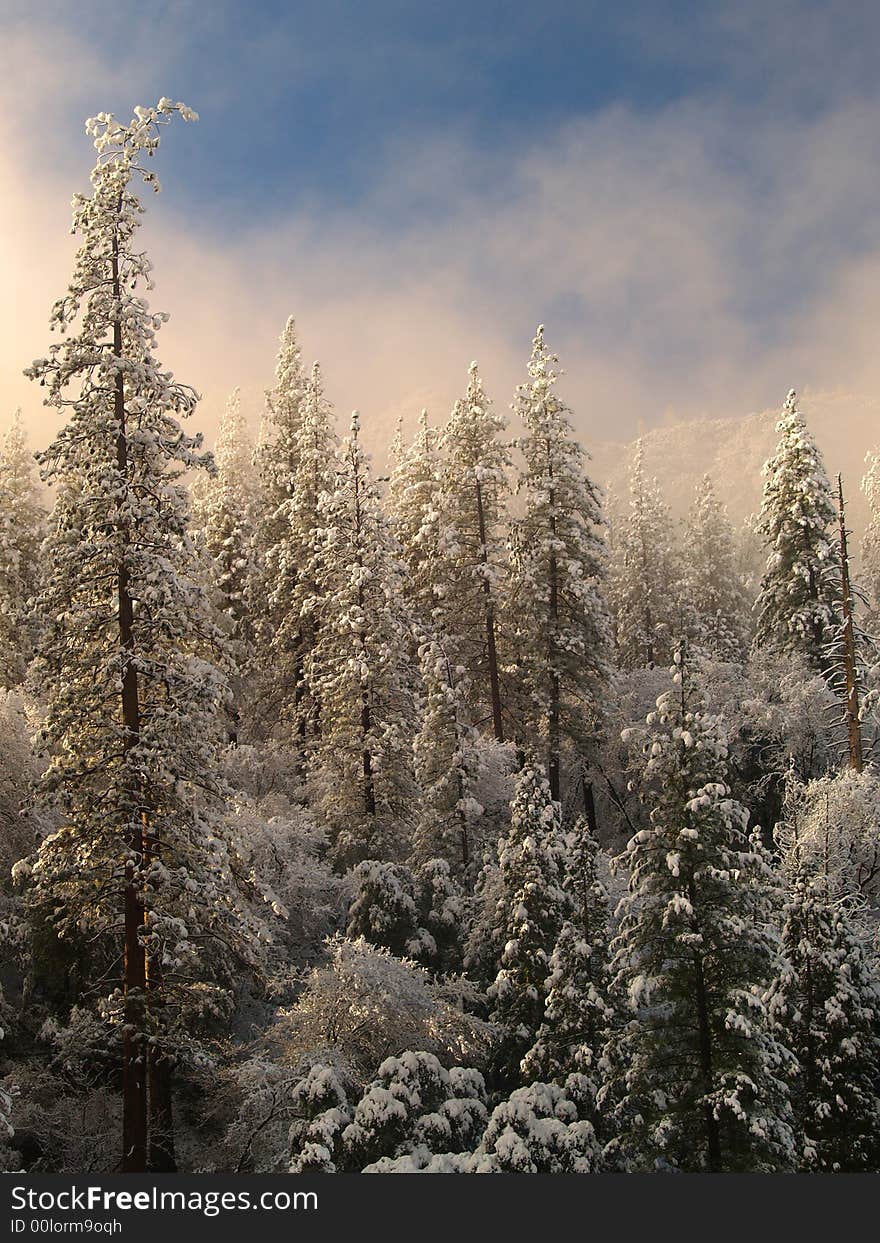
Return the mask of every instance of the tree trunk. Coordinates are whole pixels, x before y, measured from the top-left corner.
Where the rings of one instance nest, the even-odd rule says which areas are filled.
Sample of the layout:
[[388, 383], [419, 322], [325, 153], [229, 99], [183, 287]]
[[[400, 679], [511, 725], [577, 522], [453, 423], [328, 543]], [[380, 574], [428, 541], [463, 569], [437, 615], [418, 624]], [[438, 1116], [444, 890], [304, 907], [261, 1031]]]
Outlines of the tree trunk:
[[[124, 898], [124, 944], [123, 967], [124, 1024], [123, 1039], [123, 1172], [145, 1172], [147, 1165], [147, 1117], [146, 1050], [144, 1035], [144, 1011], [146, 996], [146, 965], [143, 945], [144, 909], [137, 863], [143, 861], [143, 836], [134, 805], [125, 808], [129, 820], [126, 845], [129, 851]], [[129, 589], [128, 569], [123, 552], [117, 573], [117, 591], [119, 638], [124, 661], [122, 680], [121, 706], [125, 734], [124, 749], [127, 754], [138, 742], [140, 723], [137, 671], [134, 661], [133, 603]], [[114, 413], [117, 425], [117, 464], [122, 478], [126, 479], [128, 466], [125, 412], [124, 379], [121, 370], [117, 370], [114, 389]], [[114, 233], [112, 249], [112, 278], [114, 299], [118, 308], [121, 301], [118, 238]], [[113, 351], [119, 361], [123, 356], [122, 324], [117, 312], [113, 328]], [[129, 537], [127, 525], [122, 526], [123, 551], [127, 548]]]
[[592, 781], [588, 781], [585, 772], [582, 772], [582, 789], [585, 815], [590, 834], [596, 839], [598, 830], [598, 823], [595, 804], [594, 789]]
[[149, 1168], [150, 1172], [172, 1173], [176, 1172], [172, 1101], [173, 1062], [158, 1043], [150, 1049], [148, 1072], [149, 1102]]
[[[163, 1045], [163, 1015], [164, 1011], [162, 953], [160, 946], [151, 951], [149, 934], [146, 938], [146, 991], [150, 1014], [156, 1029], [150, 1042], [147, 1058], [148, 1146], [148, 1169], [152, 1172], [176, 1172], [172, 1104], [172, 1062]], [[161, 847], [158, 833], [150, 834], [146, 815], [143, 817], [145, 865], [158, 859]], [[149, 912], [145, 916], [145, 933], [150, 933]]]
[[[504, 733], [501, 696], [496, 644], [494, 607], [491, 588], [488, 578], [484, 574], [483, 581], [483, 591], [485, 599], [485, 622], [489, 679], [494, 736], [497, 742], [504, 742]], [[486, 541], [485, 520], [481, 485], [478, 479], [476, 486], [476, 500], [482, 563], [485, 568], [488, 564], [488, 551]]]

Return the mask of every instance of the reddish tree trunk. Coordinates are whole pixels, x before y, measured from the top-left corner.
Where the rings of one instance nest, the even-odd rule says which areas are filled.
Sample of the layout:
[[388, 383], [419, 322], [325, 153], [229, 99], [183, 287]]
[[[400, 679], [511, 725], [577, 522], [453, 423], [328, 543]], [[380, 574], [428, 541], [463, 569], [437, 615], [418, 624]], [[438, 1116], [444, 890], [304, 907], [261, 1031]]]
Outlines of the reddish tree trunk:
[[[146, 997], [146, 965], [143, 945], [144, 909], [136, 864], [143, 858], [143, 840], [134, 805], [125, 808], [129, 819], [127, 847], [130, 855], [124, 897], [124, 945], [123, 968], [124, 1023], [123, 1046], [123, 1147], [122, 1168], [124, 1172], [144, 1172], [147, 1167], [147, 1114], [146, 1051], [144, 1039], [144, 1009]], [[123, 554], [117, 573], [117, 592], [119, 639], [124, 659], [121, 700], [126, 753], [136, 744], [139, 736], [140, 720], [133, 623], [133, 604], [129, 589], [128, 570]], [[124, 480], [128, 467], [123, 373], [117, 370], [114, 389], [114, 413], [117, 425], [117, 465]], [[118, 240], [114, 234], [112, 253], [113, 294], [118, 308], [121, 299]], [[115, 357], [121, 360], [123, 353], [122, 324], [117, 312], [113, 327], [113, 348]], [[123, 545], [128, 546], [128, 530], [123, 526]]]

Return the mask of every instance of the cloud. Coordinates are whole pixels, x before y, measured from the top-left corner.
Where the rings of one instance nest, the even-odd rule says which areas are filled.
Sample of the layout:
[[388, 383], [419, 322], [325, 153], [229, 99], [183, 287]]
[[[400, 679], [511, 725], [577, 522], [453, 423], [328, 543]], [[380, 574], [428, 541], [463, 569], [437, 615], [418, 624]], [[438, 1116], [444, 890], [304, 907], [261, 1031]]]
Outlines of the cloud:
[[[373, 448], [381, 452], [399, 413], [412, 419], [423, 404], [440, 420], [464, 385], [469, 359], [479, 358], [492, 396], [504, 407], [524, 373], [534, 326], [542, 320], [567, 372], [564, 389], [585, 442], [627, 439], [643, 427], [703, 416], [729, 416], [777, 404], [790, 386], [871, 390], [880, 384], [874, 342], [878, 311], [880, 151], [880, 102], [845, 91], [798, 114], [707, 88], [651, 108], [621, 103], [523, 130], [522, 141], [492, 147], [463, 125], [405, 127], [375, 141], [371, 179], [350, 203], [316, 193], [280, 200], [270, 177], [264, 202], [258, 168], [224, 206], [215, 189], [201, 212], [186, 181], [188, 159], [202, 176], [209, 158], [222, 165], [224, 149], [204, 146], [203, 133], [167, 131], [158, 159], [166, 194], [150, 200], [142, 237], [156, 264], [155, 305], [173, 314], [162, 340], [162, 358], [205, 395], [195, 423], [212, 435], [227, 392], [238, 384], [254, 420], [272, 373], [275, 340], [288, 313], [296, 313], [307, 358], [321, 357], [331, 397], [343, 419], [357, 405]], [[69, 32], [58, 33], [48, 55], [23, 25], [17, 28], [13, 74], [0, 88], [0, 256], [6, 292], [0, 307], [0, 409], [22, 405], [39, 444], [55, 425], [20, 370], [48, 345], [47, 312], [67, 281], [72, 243], [66, 233], [70, 192], [85, 182], [91, 154], [78, 117], [100, 105], [100, 91], [149, 100], [163, 89], [161, 49], [111, 64]], [[253, 124], [270, 130], [283, 161], [283, 117], [263, 116]], [[59, 55], [81, 68], [62, 80], [52, 64]], [[826, 27], [810, 26], [808, 65]], [[779, 27], [767, 29], [766, 69]]]

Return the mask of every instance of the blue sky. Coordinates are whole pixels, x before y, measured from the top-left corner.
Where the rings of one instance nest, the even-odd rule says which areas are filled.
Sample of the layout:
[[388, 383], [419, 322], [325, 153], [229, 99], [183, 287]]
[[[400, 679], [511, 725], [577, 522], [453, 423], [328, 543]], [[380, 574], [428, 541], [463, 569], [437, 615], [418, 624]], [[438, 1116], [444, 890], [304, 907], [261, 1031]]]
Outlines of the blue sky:
[[0, 93], [0, 168], [5, 180], [4, 258], [20, 298], [0, 352], [0, 401], [27, 401], [18, 362], [45, 348], [45, 310], [63, 286], [68, 252], [62, 233], [71, 189], [85, 184], [91, 159], [81, 120], [98, 109], [120, 112], [168, 93], [199, 109], [201, 124], [169, 132], [158, 158], [166, 194], [150, 207], [145, 236], [157, 265], [156, 304], [173, 310], [167, 352], [216, 408], [226, 387], [242, 382], [256, 409], [283, 317], [297, 313], [307, 355], [320, 354], [339, 406], [361, 405], [384, 434], [394, 417], [428, 402], [442, 418], [472, 355], [485, 361], [497, 401], [508, 402], [536, 323], [544, 320], [570, 375], [570, 398], [593, 435], [626, 434], [662, 419], [742, 412], [773, 404], [791, 384], [830, 388], [873, 385], [873, 275], [880, 251], [880, 94], [875, 83], [880, 11], [868, 2], [563, 3], [312, 0], [141, 4], [0, 2], [0, 31], [7, 53]]
[[[171, 82], [174, 94], [193, 99], [204, 117], [202, 134], [186, 155], [167, 155], [169, 168], [187, 167], [182, 193], [221, 213], [266, 212], [313, 197], [348, 208], [373, 186], [390, 149], [452, 132], [495, 161], [569, 120], [623, 104], [647, 115], [680, 101], [701, 98], [748, 111], [753, 125], [779, 115], [803, 119], [844, 98], [859, 98], [874, 76], [880, 19], [870, 0], [698, 3], [693, 0], [545, 1], [538, 5], [516, 0], [434, 3], [427, 0], [228, 0], [163, 2], [149, 6], [81, 0], [79, 4], [5, 0], [0, 7], [4, 27], [38, 37], [48, 54], [56, 51], [69, 96], [85, 111], [128, 109], [133, 85], [160, 94]], [[109, 68], [115, 60], [122, 72], [84, 75], [79, 81], [66, 55], [72, 34]], [[742, 160], [742, 136], [731, 123], [729, 159]], [[79, 121], [70, 116], [65, 138], [74, 139]]]

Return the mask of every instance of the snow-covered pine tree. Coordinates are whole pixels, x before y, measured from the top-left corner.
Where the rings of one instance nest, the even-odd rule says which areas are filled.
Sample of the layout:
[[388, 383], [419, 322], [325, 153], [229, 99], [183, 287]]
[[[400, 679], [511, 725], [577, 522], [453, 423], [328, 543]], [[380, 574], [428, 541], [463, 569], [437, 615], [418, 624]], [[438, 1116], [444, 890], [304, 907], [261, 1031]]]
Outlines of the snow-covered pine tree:
[[339, 442], [333, 427], [332, 408], [325, 396], [320, 366], [316, 361], [301, 389], [297, 424], [290, 443], [293, 473], [289, 480], [291, 495], [278, 507], [279, 536], [268, 557], [273, 579], [269, 592], [269, 609], [274, 621], [267, 646], [272, 658], [272, 677], [282, 684], [282, 710], [287, 719], [295, 722], [298, 736], [303, 740], [319, 728], [320, 702], [313, 685], [309, 684], [306, 673], [321, 623], [323, 593], [318, 581], [323, 521], [320, 508], [322, 498], [335, 488], [335, 453]]
[[495, 898], [495, 926], [490, 940], [503, 947], [497, 976], [488, 989], [492, 1020], [499, 1025], [500, 1035], [495, 1057], [495, 1069], [503, 1085], [521, 1081], [520, 1063], [533, 1044], [543, 1018], [550, 958], [570, 906], [562, 884], [562, 845], [559, 804], [552, 797], [548, 780], [530, 763], [518, 774], [509, 830], [498, 842], [499, 886]]
[[[880, 1158], [880, 994], [876, 961], [852, 876], [848, 892], [845, 873], [824, 866], [824, 861], [837, 850], [838, 843], [830, 840], [827, 851], [817, 850], [815, 840], [803, 851], [798, 834], [798, 800], [789, 801], [788, 816], [777, 832], [787, 883], [782, 940], [784, 963], [775, 987], [775, 1001], [788, 1043], [797, 1060], [793, 1068], [791, 1090], [802, 1145], [801, 1160], [805, 1169], [826, 1172], [864, 1172], [878, 1169]], [[834, 832], [826, 822], [826, 833]]]
[[98, 151], [90, 195], [74, 199], [74, 228], [81, 238], [70, 286], [51, 318], [67, 337], [28, 370], [48, 391], [47, 404], [68, 412], [70, 420], [40, 460], [57, 497], [47, 544], [40, 674], [49, 699], [42, 745], [51, 757], [39, 795], [61, 812], [61, 828], [43, 841], [29, 867], [31, 900], [62, 936], [87, 937], [93, 954], [106, 945], [101, 976], [90, 982], [96, 996], [120, 964], [122, 985], [101, 1003], [123, 1041], [123, 1169], [172, 1168], [171, 1071], [175, 1020], [190, 1025], [212, 1002], [207, 955], [250, 957], [254, 927], [242, 929], [233, 861], [205, 801], [217, 784], [214, 775], [219, 709], [228, 693], [224, 674], [213, 660], [220, 642], [200, 583], [204, 572], [187, 531], [188, 498], [179, 476], [203, 463], [199, 438], [185, 435], [176, 416], [192, 413], [196, 395], [162, 368], [155, 354], [157, 330], [168, 316], [150, 311], [140, 289], [150, 286], [148, 257], [133, 244], [143, 208], [131, 184], [139, 179], [158, 190], [156, 177], [141, 161], [158, 147], [160, 127], [178, 113], [187, 121], [196, 117], [187, 107], [163, 98], [155, 108], [139, 108], [126, 126], [105, 112], [86, 123]]
[[582, 1075], [594, 1101], [599, 1087], [599, 1060], [612, 1023], [613, 1009], [609, 994], [609, 898], [597, 870], [599, 847], [585, 819], [579, 819], [565, 838], [563, 861], [563, 886], [570, 902], [570, 913], [563, 925], [550, 959], [544, 1017], [533, 1045], [521, 1063], [526, 1078], [564, 1083], [570, 1073]]
[[558, 359], [546, 349], [543, 326], [538, 326], [526, 382], [519, 387], [514, 408], [526, 431], [519, 444], [526, 466], [517, 486], [524, 514], [513, 523], [511, 542], [511, 579], [510, 596], [519, 678], [526, 688], [529, 707], [520, 731], [529, 748], [542, 744], [546, 749], [551, 798], [560, 799], [562, 751], [565, 739], [583, 740], [595, 725], [599, 701], [609, 673], [610, 621], [604, 598], [605, 548], [601, 533], [601, 495], [584, 470], [586, 453], [573, 437], [569, 412], [556, 393]]
[[491, 720], [495, 739], [503, 742], [505, 733], [499, 651], [499, 621], [508, 568], [506, 544], [509, 450], [503, 439], [507, 424], [486, 395], [476, 362], [470, 363], [466, 395], [457, 401], [439, 442], [443, 458], [437, 512], [438, 569], [442, 579], [439, 603], [443, 627], [458, 650], [460, 659], [470, 673], [475, 720]]
[[[514, 1089], [508, 1097], [496, 1105], [475, 1148], [464, 1152], [432, 1152], [427, 1143], [401, 1143], [398, 1156], [385, 1156], [365, 1167], [362, 1173], [549, 1174], [595, 1173], [601, 1162], [601, 1146], [586, 1114], [589, 1110], [589, 1095], [584, 1093], [582, 1076], [572, 1074], [564, 1085], [536, 1083]], [[476, 1091], [481, 1082], [477, 1072], [457, 1066], [449, 1073], [472, 1090], [464, 1099], [450, 1100], [437, 1113], [422, 1121], [423, 1135], [438, 1147], [448, 1134], [444, 1111], [470, 1123], [476, 1120]], [[317, 1141], [309, 1144], [305, 1155], [312, 1160], [308, 1167], [300, 1160], [290, 1166], [294, 1173], [307, 1168], [330, 1172], [330, 1153], [322, 1141], [328, 1132], [332, 1135], [336, 1120], [331, 1110], [327, 1113], [328, 1126], [323, 1127], [321, 1118], [316, 1120]], [[370, 1102], [371, 1110], [381, 1120], [395, 1105], [386, 1098]]]
[[416, 725], [411, 624], [404, 598], [401, 564], [359, 436], [359, 416], [354, 413], [349, 434], [337, 454], [334, 490], [320, 499], [321, 531], [311, 569], [322, 604], [317, 637], [305, 663], [305, 681], [321, 705], [321, 729], [310, 745], [309, 766], [317, 806], [330, 832], [335, 860], [343, 865], [367, 858], [397, 857], [415, 820], [415, 785], [413, 775], [413, 741]]
[[254, 521], [256, 482], [253, 472], [253, 450], [246, 420], [241, 411], [240, 393], [237, 387], [230, 395], [220, 422], [214, 454], [216, 473], [199, 480], [200, 486], [194, 486], [194, 505], [195, 517], [213, 561], [212, 581], [218, 597], [219, 607], [229, 628], [232, 653], [240, 670], [244, 671], [251, 655], [254, 632], [251, 608], [256, 556]]
[[20, 683], [32, 654], [36, 631], [36, 622], [28, 603], [37, 594], [40, 566], [39, 549], [44, 533], [46, 515], [40, 503], [34, 456], [29, 450], [18, 410], [0, 446], [0, 685], [8, 689]]
[[685, 528], [684, 547], [684, 588], [685, 606], [691, 618], [691, 636], [695, 646], [721, 661], [742, 661], [747, 651], [746, 622], [749, 606], [737, 569], [734, 530], [716, 493], [710, 476], [706, 475], [698, 485]]
[[293, 494], [292, 482], [297, 466], [301, 411], [307, 379], [303, 366], [294, 317], [290, 315], [280, 337], [276, 363], [274, 387], [266, 392], [266, 414], [257, 459], [263, 487], [263, 516], [266, 527], [263, 537], [266, 549], [272, 547], [283, 532], [284, 522], [279, 510]]
[[479, 757], [476, 731], [470, 722], [466, 702], [469, 679], [466, 669], [454, 661], [443, 636], [423, 637], [419, 650], [423, 703], [419, 728], [414, 744], [415, 774], [421, 794], [421, 806], [415, 842], [415, 856], [423, 860], [436, 857], [445, 858], [459, 875], [468, 871], [473, 851], [472, 828], [484, 810], [474, 796], [474, 787], [479, 774]]
[[436, 430], [429, 425], [427, 410], [422, 409], [412, 445], [404, 447], [399, 430], [392, 447], [393, 467], [388, 484], [387, 511], [392, 528], [401, 548], [402, 557], [406, 570], [405, 586], [415, 615], [422, 626], [429, 627], [432, 623], [440, 586], [437, 538], [437, 494], [439, 486], [439, 460]]
[[861, 544], [861, 582], [867, 598], [868, 608], [866, 622], [872, 634], [880, 634], [880, 451], [872, 450], [867, 453], [865, 460], [867, 470], [860, 484], [869, 508], [869, 519], [865, 527]]
[[319, 1172], [324, 1173], [380, 1171], [398, 1161], [405, 1167], [426, 1165], [437, 1151], [451, 1146], [475, 1146], [487, 1122], [485, 1083], [478, 1071], [457, 1065], [448, 1071], [432, 1053], [408, 1050], [385, 1059], [353, 1109], [333, 1069], [318, 1063], [294, 1089], [294, 1101], [301, 1120], [291, 1128], [291, 1173]]
[[650, 827], [635, 833], [619, 863], [629, 868], [629, 894], [621, 901], [619, 932], [613, 946], [612, 972], [624, 1015], [606, 1050], [610, 1070], [598, 1097], [618, 1135], [611, 1145], [616, 1158], [635, 1168], [652, 1168], [657, 1161], [687, 1172], [788, 1169], [795, 1157], [786, 1076], [792, 1057], [778, 1039], [765, 994], [778, 969], [778, 939], [773, 931], [775, 880], [756, 834], [746, 837], [747, 811], [733, 798], [726, 782], [727, 742], [722, 722], [707, 711], [697, 677], [680, 647], [672, 672], [674, 688], [660, 697], [644, 728], [630, 730], [638, 785], [650, 813]]
[[837, 566], [837, 551], [831, 530], [836, 508], [821, 454], [798, 408], [796, 393], [789, 391], [777, 427], [780, 437], [775, 455], [765, 464], [763, 498], [757, 528], [769, 551], [756, 608], [758, 618], [755, 645], [761, 648], [770, 647], [804, 656], [816, 668], [825, 668], [827, 643], [835, 626], [836, 604], [832, 576]]
[[[297, 444], [300, 430], [300, 415], [307, 379], [303, 367], [294, 318], [290, 315], [281, 334], [276, 358], [275, 385], [265, 393], [266, 409], [254, 457], [259, 481], [255, 522], [258, 556], [261, 572], [255, 581], [253, 591], [259, 661], [267, 668], [272, 662], [270, 650], [277, 628], [286, 615], [277, 611], [270, 599], [279, 577], [275, 554], [288, 526], [284, 508], [293, 496], [293, 480], [298, 460]], [[267, 716], [277, 716], [280, 710], [277, 696], [269, 685], [265, 695]]]
[[629, 482], [629, 508], [618, 517], [612, 545], [613, 553], [609, 578], [609, 593], [614, 615], [617, 661], [622, 669], [637, 669], [670, 661], [674, 645], [684, 631], [684, 611], [678, 586], [681, 577], [671, 517], [657, 480], [645, 474], [642, 439], [636, 442]]

